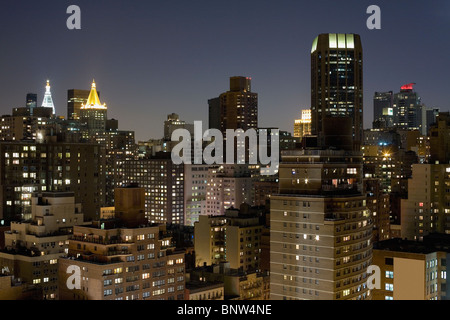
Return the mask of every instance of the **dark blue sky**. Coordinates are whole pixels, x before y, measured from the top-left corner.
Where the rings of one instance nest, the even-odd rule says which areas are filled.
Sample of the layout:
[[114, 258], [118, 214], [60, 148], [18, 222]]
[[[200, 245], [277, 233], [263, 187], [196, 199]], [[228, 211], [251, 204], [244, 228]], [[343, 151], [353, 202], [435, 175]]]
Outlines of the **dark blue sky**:
[[[252, 89], [259, 94], [259, 126], [270, 126], [293, 131], [293, 119], [300, 115], [300, 110], [310, 106], [310, 53], [312, 42], [319, 33], [358, 33], [362, 37], [364, 53], [364, 114], [366, 128], [372, 125], [372, 96], [375, 91], [398, 91], [401, 85], [416, 81], [416, 89], [428, 107], [439, 107], [446, 112], [449, 108], [450, 1], [362, 0], [340, 1], [254, 0], [120, 0], [3, 0], [0, 5], [0, 114], [10, 114], [13, 107], [24, 106], [26, 93], [33, 92], [38, 93], [38, 104], [42, 102], [46, 78], [51, 80], [53, 97], [58, 115], [66, 116], [67, 89], [89, 89], [92, 79], [96, 80], [102, 101], [107, 103], [109, 117], [119, 119], [120, 129], [136, 131], [137, 139], [160, 138], [163, 134], [163, 123], [168, 113], [177, 112], [185, 121], [204, 120], [207, 125], [207, 100], [229, 89], [229, 76], [252, 76]], [[80, 6], [82, 14], [82, 30], [72, 32], [66, 28], [66, 8], [73, 3]], [[372, 4], [380, 6], [382, 14], [382, 30], [368, 30], [366, 8]]]

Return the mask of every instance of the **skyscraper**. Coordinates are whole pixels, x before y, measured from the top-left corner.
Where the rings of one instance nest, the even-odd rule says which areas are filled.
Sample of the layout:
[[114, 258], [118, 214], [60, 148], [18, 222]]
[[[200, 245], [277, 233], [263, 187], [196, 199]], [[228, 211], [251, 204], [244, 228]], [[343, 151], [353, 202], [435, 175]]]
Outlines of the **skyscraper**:
[[[79, 119], [80, 117], [80, 110], [82, 106], [86, 104], [90, 93], [90, 90], [84, 90], [72, 89], [68, 91], [67, 117], [69, 119]], [[99, 95], [99, 92], [96, 93]]]
[[218, 98], [209, 100], [209, 128], [215, 128], [219, 123], [218, 117], [220, 114], [220, 126], [219, 128], [224, 134], [227, 129], [241, 129], [245, 131], [251, 128], [256, 130], [258, 126], [258, 94], [251, 91], [251, 78], [247, 77], [238, 76], [230, 78], [230, 90], [221, 94]]
[[393, 98], [393, 91], [387, 92], [375, 92], [373, 102], [373, 108], [374, 116], [373, 127], [377, 129], [393, 127], [394, 123]]
[[286, 299], [293, 300], [324, 300], [371, 299], [367, 284], [367, 268], [371, 265], [372, 255], [372, 221], [363, 192], [362, 155], [360, 148], [362, 137], [362, 76], [362, 52], [359, 36], [330, 34], [320, 36], [314, 40], [312, 54], [312, 116], [313, 132], [319, 136], [319, 146], [309, 148], [282, 152], [282, 159], [279, 170], [279, 193], [271, 196], [270, 217], [270, 247], [271, 299], [276, 300]]
[[330, 143], [323, 140], [327, 128], [336, 125], [343, 118], [350, 118], [351, 122], [354, 150], [359, 150], [362, 141], [363, 123], [363, 53], [360, 36], [356, 34], [321, 34], [314, 40], [311, 53], [311, 106], [312, 134], [318, 136], [319, 144], [326, 145]]
[[395, 124], [397, 128], [409, 130], [419, 130], [421, 134], [426, 135], [426, 107], [422, 104], [420, 95], [414, 90], [414, 83], [401, 86], [400, 92], [394, 94], [394, 104], [393, 102]]
[[311, 111], [312, 110], [308, 109], [306, 110], [302, 110], [302, 115], [301, 119], [296, 119], [294, 123], [294, 137], [300, 138], [300, 139], [307, 135], [311, 135]]
[[42, 107], [51, 108], [52, 108], [52, 114], [55, 115], [55, 109], [51, 93], [51, 87], [48, 79], [47, 81], [46, 90], [43, 101], [42, 106]]
[[86, 124], [87, 128], [87, 132], [88, 136], [91, 136], [97, 132], [104, 132], [106, 128], [107, 114], [107, 108], [106, 104], [102, 104], [100, 100], [96, 89], [96, 85], [95, 80], [92, 84], [91, 90], [88, 98], [86, 104], [82, 104], [80, 111], [80, 116], [81, 122]]

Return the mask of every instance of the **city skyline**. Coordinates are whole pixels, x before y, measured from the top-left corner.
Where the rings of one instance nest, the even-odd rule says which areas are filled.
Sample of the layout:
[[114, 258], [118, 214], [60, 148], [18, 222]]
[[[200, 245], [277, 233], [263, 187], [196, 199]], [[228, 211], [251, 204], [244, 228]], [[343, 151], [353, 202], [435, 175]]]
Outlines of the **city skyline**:
[[[208, 100], [226, 90], [231, 76], [247, 76], [252, 78], [254, 92], [259, 93], [260, 127], [274, 127], [293, 132], [293, 119], [298, 118], [302, 110], [310, 107], [310, 76], [309, 55], [313, 40], [319, 33], [360, 33], [364, 49], [364, 128], [371, 128], [373, 118], [373, 96], [376, 91], [398, 91], [402, 85], [415, 81], [417, 90], [426, 106], [448, 111], [445, 82], [444, 60], [450, 46], [443, 40], [448, 32], [444, 27], [448, 19], [449, 4], [443, 1], [424, 4], [417, 1], [406, 5], [378, 0], [382, 15], [382, 30], [368, 30], [366, 26], [368, 1], [340, 4], [320, 0], [314, 4], [266, 1], [238, 3], [221, 2], [210, 5], [201, 1], [187, 5], [180, 3], [163, 4], [116, 1], [77, 2], [82, 11], [82, 30], [70, 31], [65, 27], [67, 2], [57, 3], [23, 1], [2, 6], [0, 20], [15, 34], [8, 34], [5, 27], [0, 29], [1, 38], [10, 45], [0, 53], [0, 66], [3, 71], [0, 77], [1, 112], [6, 115], [14, 108], [25, 106], [26, 93], [38, 93], [38, 105], [43, 98], [46, 80], [50, 80], [57, 116], [67, 116], [67, 91], [71, 89], [89, 90], [90, 82], [95, 78], [111, 118], [120, 119], [120, 129], [135, 130], [137, 141], [162, 137], [163, 122], [168, 113], [175, 112], [188, 123], [199, 119], [207, 122]], [[432, 59], [419, 60], [434, 52]], [[14, 63], [7, 63], [14, 58]]]

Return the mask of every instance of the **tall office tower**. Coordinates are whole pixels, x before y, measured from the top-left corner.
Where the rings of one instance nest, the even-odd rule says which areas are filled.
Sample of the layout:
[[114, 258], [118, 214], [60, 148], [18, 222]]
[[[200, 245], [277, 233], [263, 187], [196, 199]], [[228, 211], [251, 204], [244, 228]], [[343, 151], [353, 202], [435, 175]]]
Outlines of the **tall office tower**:
[[370, 212], [367, 208], [366, 197], [363, 192], [363, 166], [360, 145], [362, 141], [362, 55], [359, 36], [340, 34], [321, 35], [314, 40], [312, 51], [312, 131], [319, 136], [319, 147], [287, 151], [283, 152], [279, 172], [279, 193], [271, 196], [270, 207], [270, 284], [272, 300], [290, 299], [295, 300], [311, 299], [318, 300], [327, 300], [370, 299], [371, 295], [366, 283], [367, 279], [367, 268], [371, 265], [372, 255], [372, 233], [373, 225]]
[[393, 91], [387, 92], [375, 92], [373, 100], [373, 110], [374, 114], [373, 123], [373, 129], [392, 128], [394, 125], [394, 120], [393, 97]]
[[29, 284], [34, 284], [42, 289], [42, 300], [55, 300], [59, 299], [58, 290], [58, 259], [67, 253], [69, 238], [75, 225], [84, 225], [84, 216], [82, 212], [81, 204], [75, 202], [74, 192], [44, 192], [40, 194], [34, 193], [31, 197], [32, 216], [31, 220], [11, 223], [11, 230], [5, 233], [5, 250], [0, 251], [0, 266], [7, 267], [14, 276]]
[[184, 196], [185, 218], [185, 225], [192, 226], [199, 220], [199, 217], [206, 208], [207, 184], [209, 165], [185, 164], [184, 169], [185, 182], [184, 187]]
[[220, 113], [220, 127], [218, 129], [225, 133], [227, 129], [241, 129], [245, 131], [251, 128], [256, 130], [258, 126], [258, 94], [251, 91], [251, 78], [247, 77], [238, 76], [230, 78], [230, 90], [221, 94], [218, 98], [209, 100], [210, 122], [208, 127], [213, 128], [218, 124], [218, 116]]
[[92, 137], [97, 133], [105, 132], [107, 119], [107, 108], [106, 104], [101, 103], [96, 89], [96, 85], [95, 80], [92, 84], [91, 90], [86, 104], [82, 104], [80, 111], [80, 121], [86, 125], [86, 138]]
[[394, 94], [393, 106], [394, 110], [394, 121], [397, 128], [409, 130], [419, 130], [421, 134], [426, 135], [426, 107], [422, 104], [421, 99], [418, 93], [414, 91], [414, 83], [412, 83], [402, 86], [399, 93]]
[[99, 214], [100, 208], [104, 202], [104, 179], [101, 174], [100, 145], [87, 143], [63, 143], [48, 141], [44, 143], [37, 143], [33, 141], [16, 141], [14, 142], [0, 142], [0, 153], [3, 159], [0, 165], [0, 220], [4, 219], [6, 223], [22, 218], [27, 219], [31, 218], [31, 197], [34, 192], [72, 191], [75, 195], [75, 201], [82, 204], [86, 218], [94, 218]]
[[450, 165], [440, 164], [414, 164], [412, 167], [412, 177], [408, 182], [408, 199], [401, 199], [401, 237], [411, 240], [423, 240], [423, 237], [431, 233], [450, 233], [450, 221], [448, 217], [450, 213], [450, 204], [448, 200], [448, 192], [450, 184]]
[[[80, 112], [82, 105], [86, 105], [90, 94], [90, 90], [89, 90], [70, 89], [72, 90], [68, 90], [68, 94], [67, 97], [68, 101], [67, 108], [67, 119], [74, 120], [79, 119], [81, 114]], [[97, 91], [98, 95], [100, 95], [99, 91], [98, 93]]]
[[[76, 300], [80, 299], [93, 300], [183, 300], [185, 285], [185, 253], [176, 251], [172, 243], [172, 238], [167, 235], [165, 225], [153, 225], [148, 223], [144, 216], [144, 188], [127, 187], [116, 190], [116, 205], [113, 217], [93, 221], [91, 225], [74, 227], [73, 236], [69, 241], [69, 248], [67, 258], [61, 258], [59, 262], [60, 300]], [[67, 287], [69, 275], [68, 271], [71, 266], [80, 268], [80, 285], [77, 289]]]
[[363, 120], [363, 53], [360, 36], [355, 34], [321, 34], [314, 40], [311, 53], [311, 126], [312, 134], [317, 135], [320, 146], [329, 146], [330, 141], [324, 141], [324, 132], [330, 127], [343, 124], [338, 120], [343, 117], [351, 119], [351, 123], [353, 139], [353, 149], [359, 151], [362, 142]]
[[302, 139], [303, 137], [311, 134], [311, 110], [309, 109], [307, 110], [302, 110], [302, 115], [301, 119], [296, 119], [294, 123], [294, 137]]
[[240, 269], [246, 272], [254, 272], [260, 270], [261, 256], [261, 237], [263, 225], [260, 220], [261, 212], [247, 205], [243, 205], [238, 209], [227, 209], [224, 215], [220, 216], [200, 216], [194, 227], [194, 241], [196, 257], [196, 266], [209, 265], [218, 264], [222, 262], [228, 262], [233, 269]]
[[48, 79], [47, 81], [46, 90], [43, 101], [42, 106], [43, 107], [48, 108], [52, 108], [52, 114], [55, 115], [55, 108], [52, 97], [51, 92], [51, 87]]
[[435, 123], [430, 126], [429, 134], [430, 146], [430, 163], [438, 163], [445, 164], [450, 163], [450, 139], [448, 138], [450, 134], [450, 112], [440, 112], [436, 119]]
[[155, 157], [147, 159], [130, 160], [123, 163], [123, 184], [136, 184], [145, 189], [145, 211], [147, 220], [152, 223], [165, 223], [184, 224], [185, 219], [184, 214], [184, 164], [176, 165], [171, 159], [171, 154], [166, 152], [157, 153]]
[[37, 94], [32, 93], [28, 93], [26, 97], [26, 108], [29, 108], [30, 110], [30, 114], [33, 115], [33, 109], [37, 107]]

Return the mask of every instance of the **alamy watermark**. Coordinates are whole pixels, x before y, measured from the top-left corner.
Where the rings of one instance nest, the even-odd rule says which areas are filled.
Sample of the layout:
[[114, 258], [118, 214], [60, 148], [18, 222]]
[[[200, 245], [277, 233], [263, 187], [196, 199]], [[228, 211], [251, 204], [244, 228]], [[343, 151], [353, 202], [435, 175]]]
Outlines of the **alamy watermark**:
[[379, 6], [375, 5], [372, 5], [367, 8], [366, 13], [371, 15], [367, 20], [366, 24], [368, 29], [370, 30], [377, 29], [381, 29], [381, 10]]
[[[279, 144], [279, 129], [270, 129], [270, 143], [267, 129], [249, 129], [245, 131], [241, 129], [234, 130], [230, 129], [226, 130], [225, 138], [220, 130], [216, 129], [209, 129], [203, 132], [201, 121], [194, 121], [194, 140], [192, 144], [191, 132], [186, 129], [175, 129], [172, 135], [172, 142], [179, 142], [172, 150], [172, 160], [174, 164], [207, 164], [211, 165], [215, 164], [219, 165], [224, 164], [244, 164], [261, 165], [260, 171], [261, 175], [273, 175], [278, 172], [280, 151]], [[210, 143], [202, 149], [205, 141]]]

